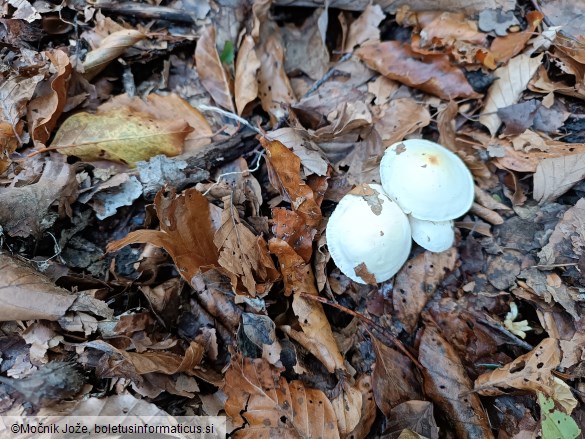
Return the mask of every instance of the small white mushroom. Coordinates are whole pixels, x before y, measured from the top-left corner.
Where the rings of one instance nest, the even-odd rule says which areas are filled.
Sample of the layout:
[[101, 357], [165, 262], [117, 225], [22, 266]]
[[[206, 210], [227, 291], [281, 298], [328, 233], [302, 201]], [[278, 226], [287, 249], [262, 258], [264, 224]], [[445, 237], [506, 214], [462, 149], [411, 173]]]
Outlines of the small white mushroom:
[[409, 218], [413, 240], [422, 247], [432, 252], [441, 252], [447, 250], [453, 245], [455, 237], [454, 227], [454, 223], [452, 220], [442, 221], [432, 221], [420, 220], [409, 215]]
[[411, 249], [411, 232], [408, 219], [397, 204], [392, 201], [383, 191], [382, 186], [375, 184], [361, 184], [344, 196], [330, 217], [326, 230], [328, 248], [335, 264], [344, 274], [356, 282], [372, 284], [385, 281], [395, 275], [406, 261]]
[[473, 202], [474, 194], [474, 184], [472, 175], [462, 160], [456, 155], [439, 144], [421, 139], [413, 139], [396, 143], [387, 148], [380, 164], [381, 182], [384, 190], [402, 209], [406, 213], [418, 219], [434, 221], [444, 221], [454, 219], [461, 216], [469, 210]]

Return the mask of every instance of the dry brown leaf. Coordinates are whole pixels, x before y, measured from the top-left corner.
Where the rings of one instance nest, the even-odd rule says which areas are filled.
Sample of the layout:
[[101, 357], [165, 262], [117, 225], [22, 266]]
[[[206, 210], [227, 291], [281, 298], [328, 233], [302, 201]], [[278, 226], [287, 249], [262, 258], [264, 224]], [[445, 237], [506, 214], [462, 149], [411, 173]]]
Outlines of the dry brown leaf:
[[19, 139], [22, 132], [23, 121], [19, 122], [16, 128], [7, 122], [0, 121], [0, 174], [2, 174], [9, 166], [11, 162], [10, 155], [16, 150], [19, 145]]
[[259, 95], [262, 107], [266, 112], [270, 114], [273, 126], [277, 120], [284, 116], [285, 112], [282, 104], [292, 104], [296, 99], [288, 77], [284, 68], [284, 49], [278, 32], [275, 28], [275, 32], [269, 34], [266, 41], [258, 47], [257, 52], [261, 64], [258, 73], [258, 77]]
[[[479, 30], [476, 22], [471, 20], [467, 20], [463, 13], [455, 12], [429, 11], [413, 12], [409, 13], [403, 17], [397, 14], [397, 19], [402, 25], [419, 27], [420, 38], [419, 45], [423, 48], [430, 48], [434, 50], [438, 47], [447, 47], [451, 46], [456, 42], [467, 42], [481, 47], [485, 43], [487, 35]], [[413, 50], [418, 50], [414, 46]]]
[[494, 74], [498, 79], [490, 86], [484, 103], [484, 107], [480, 116], [480, 122], [489, 129], [492, 136], [496, 134], [501, 124], [501, 120], [497, 113], [498, 109], [503, 108], [516, 103], [521, 94], [526, 88], [529, 82], [536, 72], [541, 63], [543, 58], [542, 54], [534, 58], [530, 58], [530, 56], [522, 54], [510, 60], [508, 64], [495, 70]]
[[235, 428], [245, 427], [235, 432], [235, 438], [277, 437], [290, 439], [303, 437], [340, 438], [336, 416], [331, 404], [323, 392], [319, 390], [305, 387], [301, 381], [288, 382], [281, 374], [282, 369], [277, 369], [265, 360], [244, 358], [239, 354], [234, 354], [231, 359], [230, 367], [226, 371], [223, 390], [228, 397], [224, 407]]
[[202, 84], [218, 105], [232, 112], [235, 112], [233, 101], [233, 80], [221, 62], [216, 45], [216, 30], [214, 25], [206, 27], [203, 31], [196, 45], [195, 55], [195, 59], [197, 71]]
[[369, 44], [357, 50], [356, 55], [369, 67], [385, 76], [444, 99], [452, 99], [460, 97], [471, 98], [476, 98], [480, 96], [470, 86], [462, 71], [452, 65], [447, 55], [440, 54], [436, 55], [426, 55], [415, 53], [408, 45], [395, 41], [387, 41], [380, 43]]
[[304, 168], [304, 174], [314, 173], [321, 176], [326, 175], [328, 170], [328, 163], [323, 157], [323, 153], [317, 144], [311, 140], [309, 133], [305, 129], [285, 128], [281, 128], [270, 133], [271, 138], [280, 142], [288, 148], [292, 149], [293, 153], [299, 158]]
[[415, 432], [415, 436], [406, 436], [407, 439], [418, 439], [422, 438], [431, 439], [439, 439], [439, 429], [435, 420], [433, 412], [433, 405], [430, 401], [412, 400], [403, 403], [395, 407], [392, 412], [387, 427], [387, 432], [395, 434], [406, 431]]
[[542, 21], [545, 15], [538, 11], [531, 11], [526, 14], [526, 18], [528, 25], [524, 31], [515, 33], [511, 33], [505, 36], [497, 36], [491, 43], [490, 50], [496, 60], [501, 63], [505, 63], [524, 49], [529, 39], [533, 37], [535, 31]]
[[347, 38], [345, 44], [345, 52], [351, 52], [355, 46], [362, 45], [369, 42], [375, 42], [380, 40], [380, 31], [378, 27], [385, 17], [381, 7], [377, 4], [369, 4], [362, 13], [349, 27]]
[[47, 158], [43, 173], [38, 182], [27, 186], [5, 188], [0, 190], [0, 224], [6, 233], [12, 236], [27, 237], [31, 235], [38, 237], [55, 222], [57, 216], [49, 210], [53, 203], [58, 202], [59, 216], [71, 215], [71, 204], [77, 199], [78, 191], [78, 185], [74, 168], [61, 160], [62, 156]]
[[[279, 277], [278, 273], [268, 254], [267, 245], [262, 237], [256, 237], [240, 220], [237, 210], [232, 204], [231, 196], [223, 197], [224, 207], [222, 214], [222, 222], [214, 237], [214, 242], [219, 252], [218, 263], [225, 269], [236, 276], [251, 296], [256, 297], [257, 293], [262, 296], [268, 293], [271, 286]], [[235, 291], [238, 285], [233, 285]]]
[[64, 316], [78, 296], [62, 288], [56, 286], [44, 275], [38, 272], [28, 265], [4, 253], [0, 253], [0, 321], [27, 320], [39, 319], [55, 321]]
[[98, 107], [98, 113], [103, 113], [119, 109], [127, 111], [147, 114], [156, 120], [179, 121], [184, 121], [193, 129], [185, 138], [184, 149], [186, 154], [212, 142], [210, 138], [213, 134], [212, 130], [206, 118], [195, 108], [184, 99], [173, 93], [166, 95], [160, 95], [155, 93], [151, 93], [143, 99], [136, 97], [131, 97], [127, 94], [118, 95]]
[[340, 435], [344, 436], [353, 431], [360, 421], [362, 413], [362, 393], [356, 387], [350, 386], [347, 382], [343, 382], [341, 391], [338, 396], [331, 401], [332, 406], [336, 416]]
[[304, 298], [299, 294], [303, 293], [318, 296], [315, 284], [315, 278], [310, 264], [305, 263], [303, 259], [297, 254], [289, 244], [282, 240], [274, 238], [269, 241], [269, 251], [278, 257], [281, 271], [285, 286], [285, 294], [289, 295], [294, 293], [293, 310], [298, 319], [304, 335], [303, 340], [307, 343], [302, 343], [312, 354], [322, 362], [329, 372], [333, 373], [336, 369], [345, 369], [344, 361], [322, 306], [319, 302]]
[[361, 439], [365, 439], [369, 434], [376, 417], [377, 412], [376, 408], [376, 404], [373, 397], [372, 380], [371, 375], [363, 375], [359, 377], [354, 385], [360, 392], [362, 397], [362, 410], [360, 418], [360, 421], [354, 430], [348, 434], [347, 438]]
[[104, 353], [105, 357], [100, 358], [96, 371], [99, 377], [124, 377], [137, 381], [141, 381], [140, 375], [152, 373], [161, 373], [167, 375], [172, 375], [178, 373], [185, 373], [189, 375], [196, 375], [194, 369], [200, 365], [204, 355], [204, 348], [193, 340], [182, 355], [164, 351], [132, 352], [123, 351], [101, 340], [88, 341], [82, 345], [86, 349], [92, 349]]
[[534, 176], [534, 185], [533, 198], [541, 204], [553, 201], [566, 192], [573, 186], [585, 178], [585, 154], [574, 154], [558, 157], [550, 158], [546, 158], [540, 161], [536, 168]]
[[453, 247], [444, 252], [438, 253], [425, 252], [408, 261], [397, 274], [393, 291], [393, 304], [397, 317], [402, 323], [408, 332], [412, 332], [416, 327], [420, 313], [444, 277], [454, 269], [458, 254], [456, 249]]
[[422, 398], [420, 384], [414, 370], [414, 366], [411, 360], [394, 348], [387, 346], [372, 336], [373, 345], [376, 356], [376, 360], [372, 377], [372, 382], [374, 398], [378, 407], [386, 417], [390, 417], [393, 408], [402, 403], [410, 400]]
[[459, 437], [494, 439], [494, 437], [478, 395], [473, 390], [473, 384], [468, 376], [462, 363], [453, 347], [445, 340], [436, 327], [427, 325], [420, 339], [419, 354], [419, 361], [424, 366], [423, 373], [425, 395], [433, 401], [443, 412]]
[[408, 98], [393, 99], [388, 104], [381, 107], [382, 113], [375, 118], [374, 125], [382, 140], [385, 148], [397, 142], [402, 140], [408, 135], [428, 125], [431, 121], [431, 117], [426, 105], [419, 104], [413, 98], [407, 97]]
[[127, 49], [145, 38], [145, 34], [136, 30], [124, 29], [112, 33], [103, 39], [97, 48], [87, 53], [86, 57], [83, 63], [84, 73], [84, 77], [88, 80], [92, 79], [104, 69], [108, 66], [109, 63], [124, 53]]
[[236, 107], [239, 115], [241, 115], [247, 104], [258, 98], [258, 91], [257, 72], [260, 67], [260, 62], [256, 53], [254, 40], [249, 34], [243, 38], [238, 51], [235, 68], [235, 79], [234, 86]]
[[67, 90], [73, 67], [66, 53], [61, 50], [45, 52], [56, 71], [48, 81], [44, 81], [37, 89], [35, 98], [29, 103], [28, 110], [28, 119], [30, 134], [33, 141], [36, 147], [44, 147], [64, 109], [67, 97]]
[[475, 382], [474, 391], [482, 395], [500, 395], [511, 389], [526, 390], [534, 392], [542, 392], [549, 396], [554, 396], [554, 376], [552, 372], [558, 367], [561, 359], [561, 352], [556, 339], [548, 338], [539, 343], [532, 351], [520, 356], [510, 363], [492, 371], [479, 376]]
[[214, 232], [211, 224], [209, 203], [205, 197], [195, 189], [188, 189], [178, 196], [172, 190], [168, 195], [161, 191], [156, 195], [154, 203], [160, 223], [161, 230], [139, 230], [131, 232], [124, 238], [109, 243], [107, 247], [108, 252], [116, 251], [129, 244], [148, 243], [165, 249], [172, 257], [182, 277], [190, 283], [195, 275], [201, 271], [217, 265], [218, 253], [213, 241]]

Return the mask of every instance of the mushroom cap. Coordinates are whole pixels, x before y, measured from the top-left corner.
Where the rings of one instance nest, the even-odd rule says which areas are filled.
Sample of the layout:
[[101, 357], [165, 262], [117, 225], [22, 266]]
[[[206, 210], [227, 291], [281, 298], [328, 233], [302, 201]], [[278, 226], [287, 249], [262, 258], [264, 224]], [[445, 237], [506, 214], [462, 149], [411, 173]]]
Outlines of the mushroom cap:
[[408, 219], [397, 204], [386, 195], [379, 184], [361, 184], [343, 197], [329, 219], [326, 229], [327, 242], [330, 253], [337, 267], [347, 276], [356, 282], [372, 284], [385, 281], [397, 273], [407, 259], [411, 248], [411, 232]]
[[409, 220], [412, 234], [412, 239], [423, 248], [432, 252], [441, 252], [447, 250], [453, 245], [455, 237], [454, 227], [454, 223], [452, 220], [442, 221], [430, 221], [422, 220], [409, 216]]
[[474, 184], [472, 175], [462, 160], [456, 155], [439, 144], [421, 139], [413, 139], [396, 143], [387, 148], [380, 164], [381, 183], [385, 191], [402, 209], [406, 213], [418, 219], [434, 221], [444, 221], [459, 217], [469, 210], [473, 202], [474, 196]]

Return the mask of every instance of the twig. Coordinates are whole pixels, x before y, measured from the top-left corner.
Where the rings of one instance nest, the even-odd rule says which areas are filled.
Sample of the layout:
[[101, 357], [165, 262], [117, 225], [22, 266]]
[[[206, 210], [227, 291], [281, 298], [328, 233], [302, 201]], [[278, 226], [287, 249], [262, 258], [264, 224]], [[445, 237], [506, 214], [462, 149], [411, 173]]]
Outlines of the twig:
[[209, 111], [217, 113], [222, 115], [226, 117], [237, 121], [242, 124], [251, 129], [263, 137], [267, 137], [265, 132], [254, 126], [249, 122], [245, 119], [231, 112], [222, 109], [218, 107], [202, 104], [195, 107], [198, 109], [204, 111]]
[[502, 333], [508, 337], [514, 344], [527, 350], [530, 351], [533, 349], [533, 346], [518, 337], [501, 325], [482, 318], [476, 316], [476, 320], [480, 323], [485, 325]]
[[352, 316], [357, 318], [365, 324], [369, 328], [368, 331], [375, 337], [381, 341], [385, 338], [389, 340], [421, 370], [424, 368], [417, 359], [413, 355], [403, 344], [403, 343], [392, 334], [391, 334], [384, 328], [365, 316], [341, 305], [337, 304], [319, 296], [317, 296], [305, 293], [300, 293], [300, 296], [306, 299], [317, 301], [336, 308]]

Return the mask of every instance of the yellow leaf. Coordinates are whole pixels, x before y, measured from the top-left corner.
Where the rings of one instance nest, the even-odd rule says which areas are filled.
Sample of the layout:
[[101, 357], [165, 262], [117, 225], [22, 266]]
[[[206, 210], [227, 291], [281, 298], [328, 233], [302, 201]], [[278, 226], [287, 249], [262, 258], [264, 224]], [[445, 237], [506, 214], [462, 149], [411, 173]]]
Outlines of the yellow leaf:
[[97, 114], [81, 113], [73, 115], [64, 122], [57, 133], [50, 147], [66, 155], [74, 155], [84, 160], [98, 160], [103, 159], [121, 162], [133, 166], [139, 161], [147, 160], [155, 155], [164, 154], [168, 156], [174, 156], [181, 153], [185, 137], [193, 130], [184, 120], [155, 120], [148, 114], [120, 109]]

